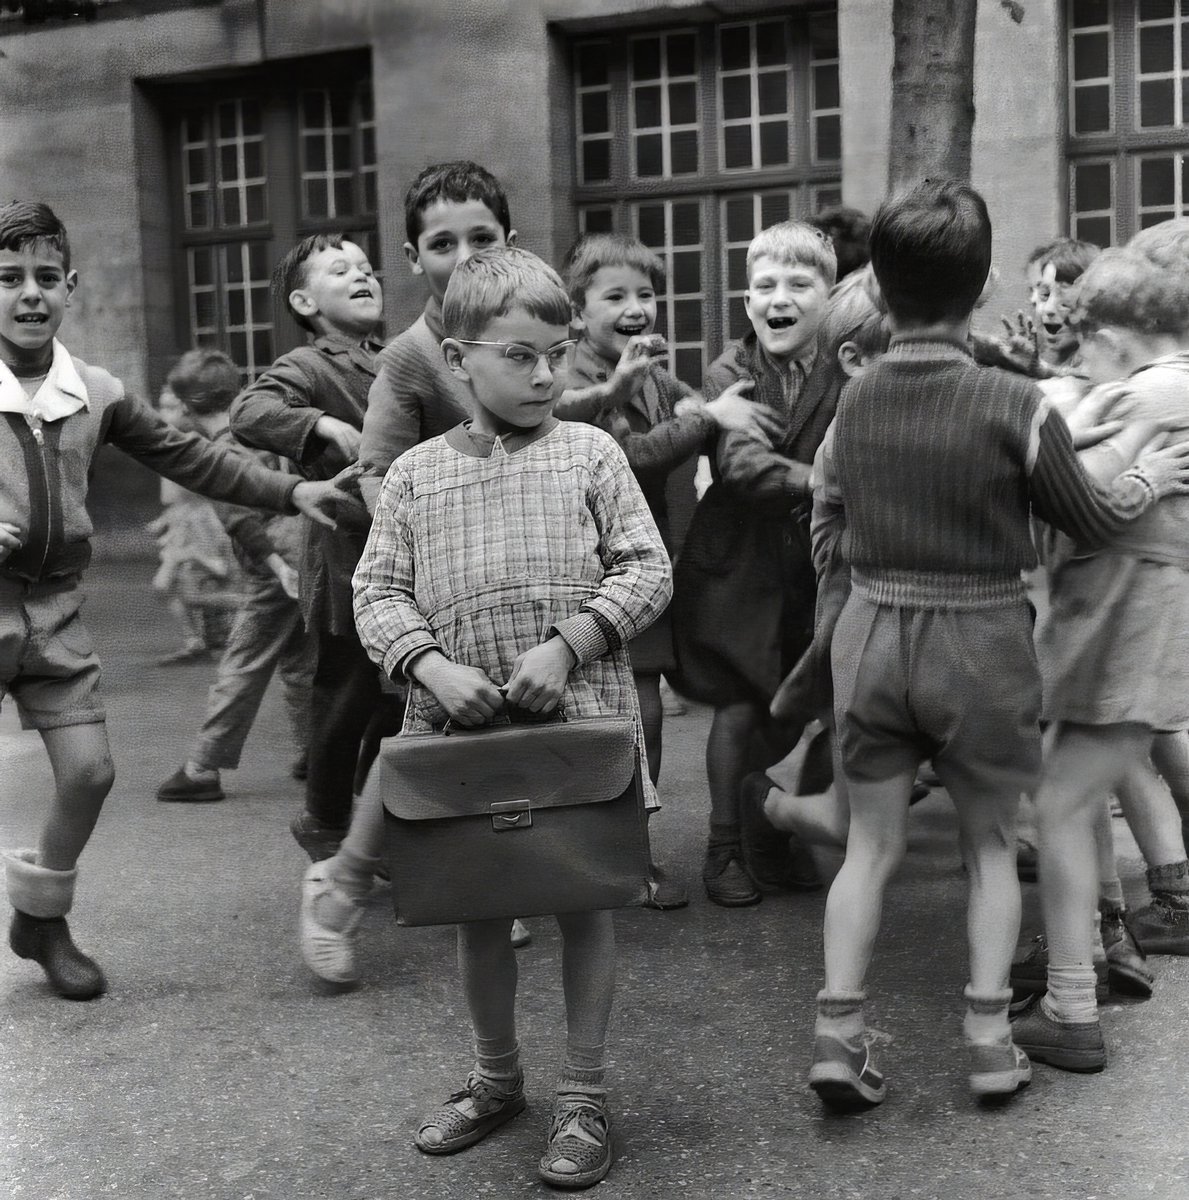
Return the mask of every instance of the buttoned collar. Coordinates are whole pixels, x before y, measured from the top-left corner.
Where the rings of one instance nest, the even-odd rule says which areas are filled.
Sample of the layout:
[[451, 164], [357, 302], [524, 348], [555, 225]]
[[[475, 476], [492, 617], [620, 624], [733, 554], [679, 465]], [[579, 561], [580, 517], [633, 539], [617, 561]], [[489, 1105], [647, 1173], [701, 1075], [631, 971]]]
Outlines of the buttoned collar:
[[5, 363], [0, 362], [0, 411], [14, 412], [37, 417], [45, 421], [54, 421], [68, 416], [84, 408], [89, 408], [89, 394], [68, 352], [59, 340], [54, 339], [52, 360], [45, 378], [32, 398], [27, 395], [21, 382]]

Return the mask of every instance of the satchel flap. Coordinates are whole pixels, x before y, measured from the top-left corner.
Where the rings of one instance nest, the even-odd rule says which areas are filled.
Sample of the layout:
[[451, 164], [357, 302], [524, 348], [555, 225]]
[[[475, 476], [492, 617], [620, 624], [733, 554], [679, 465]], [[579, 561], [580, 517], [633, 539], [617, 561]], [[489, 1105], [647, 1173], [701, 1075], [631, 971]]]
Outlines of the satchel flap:
[[635, 725], [631, 717], [588, 717], [541, 725], [506, 725], [441, 734], [407, 734], [384, 740], [367, 786], [381, 788], [383, 803], [392, 814], [404, 820], [426, 820], [491, 813], [491, 805], [526, 800], [531, 808], [555, 808], [613, 800], [623, 794], [634, 776], [637, 755]]

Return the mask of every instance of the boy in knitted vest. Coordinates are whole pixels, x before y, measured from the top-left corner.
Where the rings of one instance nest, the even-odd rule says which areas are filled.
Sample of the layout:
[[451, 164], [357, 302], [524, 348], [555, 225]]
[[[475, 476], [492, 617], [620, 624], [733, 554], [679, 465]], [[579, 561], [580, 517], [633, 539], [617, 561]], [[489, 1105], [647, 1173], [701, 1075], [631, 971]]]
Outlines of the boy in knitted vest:
[[[970, 1053], [970, 1086], [976, 1096], [1009, 1095], [1032, 1078], [1029, 1060], [1013, 1043], [1009, 1021], [1009, 971], [1019, 925], [1020, 895], [1013, 854], [1018, 796], [1035, 788], [1040, 765], [1040, 681], [1022, 572], [1037, 563], [1029, 529], [1031, 513], [1094, 545], [1189, 479], [1189, 455], [1178, 449], [1151, 453], [1105, 488], [1092, 483], [1078, 462], [1069, 428], [1028, 378], [975, 364], [969, 350], [969, 320], [991, 265], [991, 228], [984, 201], [968, 184], [929, 180], [884, 202], [873, 220], [870, 252], [893, 334], [888, 353], [845, 386], [823, 449], [822, 491], [845, 516], [843, 551], [851, 566], [852, 588], [831, 643], [835, 722], [851, 813], [846, 859], [830, 890], [825, 913], [825, 987], [819, 995], [811, 1085], [828, 1105], [879, 1104], [886, 1090], [864, 1038], [865, 977], [878, 931], [884, 889], [904, 858], [910, 793], [921, 762], [929, 757], [955, 805], [967, 874], [970, 971], [964, 1029]], [[1121, 463], [1129, 465], [1160, 429], [1153, 421], [1117, 440]]]
[[176, 430], [105, 371], [75, 359], [55, 337], [77, 283], [65, 227], [47, 205], [17, 201], [0, 207], [0, 696], [13, 695], [23, 728], [39, 731], [54, 773], [55, 795], [36, 848], [5, 853], [8, 896], [14, 910], [9, 942], [16, 955], [39, 962], [57, 992], [68, 999], [89, 1000], [105, 991], [104, 973], [72, 940], [65, 918], [72, 905], [78, 863], [115, 778], [99, 691], [100, 664], [81, 616], [81, 574], [89, 563], [92, 526], [85, 507], [89, 479], [100, 445], [110, 442], [169, 479], [208, 498], [277, 511], [298, 510], [331, 527], [335, 520], [322, 509], [335, 505], [339, 482], [308, 483], [253, 463], [196, 433]]

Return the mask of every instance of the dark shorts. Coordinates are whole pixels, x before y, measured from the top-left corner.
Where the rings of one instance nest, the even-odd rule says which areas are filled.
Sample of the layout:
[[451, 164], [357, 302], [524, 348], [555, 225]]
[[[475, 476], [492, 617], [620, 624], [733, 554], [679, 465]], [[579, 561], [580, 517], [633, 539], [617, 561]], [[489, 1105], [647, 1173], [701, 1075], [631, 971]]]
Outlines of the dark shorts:
[[44, 730], [105, 721], [105, 710], [97, 692], [101, 671], [93, 642], [81, 618], [82, 594], [77, 578], [34, 585], [0, 578], [0, 701], [7, 694], [15, 698], [22, 728]]
[[877, 782], [914, 770], [929, 757], [946, 788], [962, 796], [1034, 790], [1041, 763], [1041, 683], [1033, 644], [1031, 607], [1025, 602], [971, 609], [924, 609], [878, 605], [854, 591], [848, 600], [835, 630], [832, 659], [837, 730], [842, 761], [848, 777], [859, 782]]

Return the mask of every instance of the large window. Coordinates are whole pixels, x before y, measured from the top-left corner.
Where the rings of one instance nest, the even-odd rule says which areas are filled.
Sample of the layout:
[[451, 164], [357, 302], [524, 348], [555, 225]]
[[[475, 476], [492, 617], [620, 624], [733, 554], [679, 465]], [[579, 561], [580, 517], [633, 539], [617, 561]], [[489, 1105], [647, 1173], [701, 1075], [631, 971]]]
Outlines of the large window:
[[1127, 241], [1136, 231], [1169, 218], [1189, 214], [1189, 0], [1068, 0], [1069, 154], [1070, 231], [1073, 235], [1104, 246]]
[[612, 33], [574, 43], [575, 197], [580, 231], [623, 231], [638, 237], [659, 254], [667, 267], [668, 287], [659, 304], [658, 330], [669, 339], [675, 374], [697, 387], [707, 362], [748, 326], [740, 298], [746, 286], [744, 261], [747, 243], [766, 224], [815, 212], [840, 202], [841, 139], [836, 11], [832, 9], [666, 29]]
[[375, 136], [370, 81], [355, 64], [334, 63], [330, 68], [287, 69], [284, 75], [234, 77], [171, 93], [170, 146], [175, 171], [177, 272], [180, 319], [178, 337], [181, 348], [212, 345], [230, 354], [248, 380], [256, 376], [301, 336], [288, 317], [276, 322], [269, 291], [272, 269], [294, 242], [309, 233], [330, 229], [351, 232], [378, 268]]

